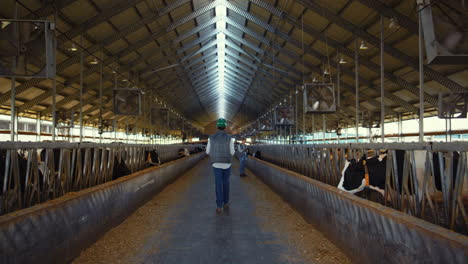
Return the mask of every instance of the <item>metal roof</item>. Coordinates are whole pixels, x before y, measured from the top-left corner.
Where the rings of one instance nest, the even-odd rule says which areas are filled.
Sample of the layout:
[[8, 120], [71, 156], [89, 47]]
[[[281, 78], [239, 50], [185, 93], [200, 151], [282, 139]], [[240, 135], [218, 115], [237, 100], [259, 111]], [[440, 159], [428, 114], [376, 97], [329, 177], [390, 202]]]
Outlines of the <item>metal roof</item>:
[[[57, 108], [79, 109], [80, 52], [68, 51], [73, 42], [84, 46], [84, 93], [83, 98], [85, 121], [92, 123], [99, 117], [99, 95], [101, 65], [103, 73], [104, 116], [112, 116], [112, 92], [116, 77], [119, 82], [126, 79], [144, 89], [149, 99], [154, 96], [165, 102], [189, 121], [199, 126], [205, 126], [221, 115], [237, 125], [242, 125], [256, 119], [284, 99], [292, 95], [298, 86], [322, 75], [325, 67], [330, 66], [332, 78], [336, 79], [338, 61], [341, 57], [348, 62], [340, 66], [341, 104], [336, 114], [327, 115], [328, 119], [353, 123], [355, 108], [355, 56], [356, 42], [365, 42], [369, 49], [359, 51], [359, 107], [371, 111], [378, 111], [380, 107], [380, 24], [382, 15], [385, 28], [385, 106], [388, 119], [399, 113], [417, 115], [419, 105], [418, 72], [418, 21], [414, 0], [214, 0], [63, 0], [54, 5], [52, 1], [20, 0], [18, 18], [57, 20]], [[437, 93], [445, 91], [468, 91], [468, 65], [425, 65], [425, 106], [429, 116], [437, 106]], [[18, 79], [16, 105], [19, 114], [25, 116], [50, 115], [52, 108], [52, 81], [48, 79]], [[9, 114], [10, 80], [0, 77], [0, 113]], [[0, 17], [13, 18], [15, 1], [5, 0], [0, 3]], [[397, 19], [399, 27], [388, 28], [390, 19]], [[119, 119], [137, 123], [138, 118], [124, 117]], [[94, 57], [103, 62], [97, 65], [88, 64]], [[305, 119], [310, 125], [310, 116]]]

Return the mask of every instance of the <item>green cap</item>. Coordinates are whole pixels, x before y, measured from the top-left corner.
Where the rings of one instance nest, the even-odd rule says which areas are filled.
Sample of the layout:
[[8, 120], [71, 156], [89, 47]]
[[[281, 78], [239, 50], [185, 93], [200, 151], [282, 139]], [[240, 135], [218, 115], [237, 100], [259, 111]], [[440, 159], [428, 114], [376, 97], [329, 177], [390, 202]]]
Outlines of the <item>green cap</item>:
[[223, 118], [219, 118], [216, 123], [216, 127], [220, 127], [225, 128], [227, 125], [227, 123], [225, 119]]

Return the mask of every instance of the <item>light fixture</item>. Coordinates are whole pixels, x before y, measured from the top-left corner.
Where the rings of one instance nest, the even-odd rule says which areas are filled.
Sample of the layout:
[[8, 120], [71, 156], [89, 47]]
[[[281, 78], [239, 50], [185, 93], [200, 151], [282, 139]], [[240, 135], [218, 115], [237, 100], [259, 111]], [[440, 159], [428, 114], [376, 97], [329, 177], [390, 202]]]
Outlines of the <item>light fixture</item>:
[[90, 64], [95, 65], [99, 64], [99, 61], [94, 57], [92, 61], [91, 60]]
[[71, 47], [68, 49], [69, 51], [76, 52], [78, 49], [74, 43], [72, 43]]
[[128, 80], [127, 79], [123, 79], [122, 82], [127, 82]]
[[313, 81], [311, 82], [315, 83], [318, 83], [320, 81], [315, 77], [313, 77]]
[[358, 49], [363, 50], [367, 50], [368, 48], [363, 40], [362, 42], [361, 40], [360, 48]]
[[399, 29], [400, 27], [400, 26], [397, 19], [395, 18], [390, 18], [389, 28], [392, 29]]
[[328, 75], [330, 74], [330, 72], [328, 68], [329, 67], [325, 67], [323, 74]]
[[339, 61], [339, 64], [346, 64], [347, 63], [344, 59], [344, 57], [341, 57]]

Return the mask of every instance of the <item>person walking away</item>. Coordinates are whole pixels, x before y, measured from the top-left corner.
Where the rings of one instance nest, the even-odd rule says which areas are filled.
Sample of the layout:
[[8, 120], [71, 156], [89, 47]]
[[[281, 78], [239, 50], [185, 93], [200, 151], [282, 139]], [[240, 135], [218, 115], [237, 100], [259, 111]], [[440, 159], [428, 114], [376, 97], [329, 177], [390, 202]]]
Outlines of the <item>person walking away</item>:
[[232, 156], [235, 154], [234, 145], [234, 139], [224, 131], [227, 125], [226, 119], [221, 118], [216, 121], [217, 132], [209, 137], [206, 152], [210, 157], [210, 161], [213, 168], [215, 179], [216, 207], [217, 205], [216, 212], [219, 214], [224, 206], [225, 211], [229, 208], [229, 180], [231, 169]]
[[246, 140], [244, 139], [242, 139], [242, 141], [238, 148], [238, 150], [240, 153], [240, 159], [239, 157], [240, 165], [240, 170], [239, 168], [240, 173], [240, 177], [244, 177], [248, 176], [245, 173], [245, 167], [247, 159], [247, 151]]

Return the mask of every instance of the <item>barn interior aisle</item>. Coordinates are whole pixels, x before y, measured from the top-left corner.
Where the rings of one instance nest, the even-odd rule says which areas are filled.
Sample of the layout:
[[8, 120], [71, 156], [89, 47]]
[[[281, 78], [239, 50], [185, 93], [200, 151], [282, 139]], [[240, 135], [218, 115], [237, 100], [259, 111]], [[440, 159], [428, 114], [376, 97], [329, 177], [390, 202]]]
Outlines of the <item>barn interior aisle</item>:
[[251, 173], [245, 178], [239, 177], [237, 160], [233, 165], [231, 180], [231, 205], [229, 210], [216, 215], [214, 200], [214, 180], [209, 162], [206, 158], [136, 211], [120, 225], [107, 232], [100, 240], [83, 252], [73, 263], [77, 264], [88, 263], [257, 263], [350, 263], [349, 259], [334, 245], [308, 223], [276, 194]]

